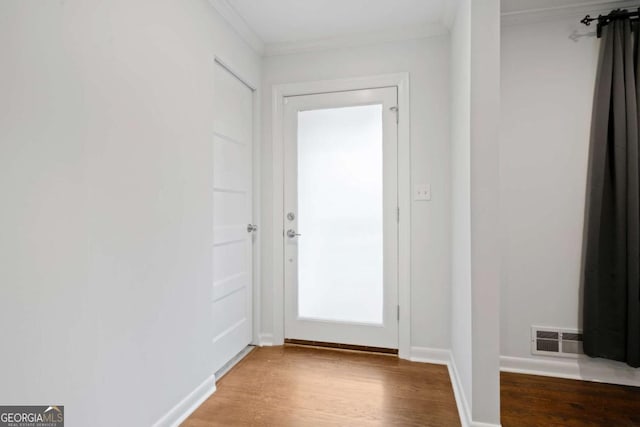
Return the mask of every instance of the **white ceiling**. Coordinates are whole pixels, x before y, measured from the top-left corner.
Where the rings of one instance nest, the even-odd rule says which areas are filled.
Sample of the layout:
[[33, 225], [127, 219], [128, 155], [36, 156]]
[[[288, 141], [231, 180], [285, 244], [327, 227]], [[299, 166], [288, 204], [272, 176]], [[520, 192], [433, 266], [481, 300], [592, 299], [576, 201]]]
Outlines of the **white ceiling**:
[[[458, 0], [208, 0], [259, 54], [271, 55], [338, 47], [423, 37], [445, 33], [453, 20]], [[568, 16], [579, 15], [584, 12], [606, 11], [610, 7], [627, 7], [631, 4], [637, 4], [637, 0], [501, 0], [501, 9], [503, 20], [513, 18], [520, 19], [524, 16], [555, 16], [563, 13]]]
[[455, 0], [226, 0], [265, 44], [287, 43], [329, 38], [383, 31], [401, 30], [431, 24], [441, 23], [446, 12], [446, 3], [455, 3]]

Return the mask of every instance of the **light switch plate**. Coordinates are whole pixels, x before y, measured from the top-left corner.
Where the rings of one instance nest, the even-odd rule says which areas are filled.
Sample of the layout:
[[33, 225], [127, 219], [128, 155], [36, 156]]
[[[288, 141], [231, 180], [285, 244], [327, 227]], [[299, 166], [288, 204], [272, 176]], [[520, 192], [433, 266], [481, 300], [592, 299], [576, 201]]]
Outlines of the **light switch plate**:
[[431, 200], [431, 188], [430, 184], [416, 184], [414, 187], [414, 200], [417, 201], [427, 201]]

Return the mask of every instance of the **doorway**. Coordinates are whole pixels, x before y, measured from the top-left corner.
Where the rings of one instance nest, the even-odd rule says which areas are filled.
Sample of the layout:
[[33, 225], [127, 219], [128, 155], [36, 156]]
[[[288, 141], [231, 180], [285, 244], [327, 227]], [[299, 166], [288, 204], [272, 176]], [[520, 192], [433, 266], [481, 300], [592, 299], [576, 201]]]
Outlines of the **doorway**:
[[285, 338], [290, 339], [398, 350], [398, 87], [383, 87], [285, 97], [283, 110], [284, 150], [284, 254]]

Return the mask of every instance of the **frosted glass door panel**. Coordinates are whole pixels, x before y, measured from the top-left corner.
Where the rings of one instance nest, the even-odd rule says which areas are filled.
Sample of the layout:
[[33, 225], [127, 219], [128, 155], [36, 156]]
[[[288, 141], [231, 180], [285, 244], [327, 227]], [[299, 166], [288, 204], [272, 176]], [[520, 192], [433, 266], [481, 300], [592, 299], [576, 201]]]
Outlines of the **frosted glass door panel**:
[[382, 105], [366, 105], [362, 106], [302, 111], [298, 113], [297, 155], [298, 159], [298, 232], [302, 235], [298, 242], [298, 316], [304, 318], [345, 322], [383, 324], [383, 142]]

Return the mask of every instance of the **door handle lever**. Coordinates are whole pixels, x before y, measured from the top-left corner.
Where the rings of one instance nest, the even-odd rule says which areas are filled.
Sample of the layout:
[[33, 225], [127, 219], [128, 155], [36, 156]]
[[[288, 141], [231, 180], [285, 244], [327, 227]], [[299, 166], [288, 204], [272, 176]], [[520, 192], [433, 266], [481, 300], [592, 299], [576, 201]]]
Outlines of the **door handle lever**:
[[297, 234], [295, 230], [291, 229], [288, 229], [286, 233], [289, 238], [293, 238], [299, 236], [301, 236], [302, 235], [298, 233]]
[[256, 231], [257, 231], [258, 228], [257, 225], [253, 224], [248, 224], [247, 228], [247, 232], [250, 233]]

